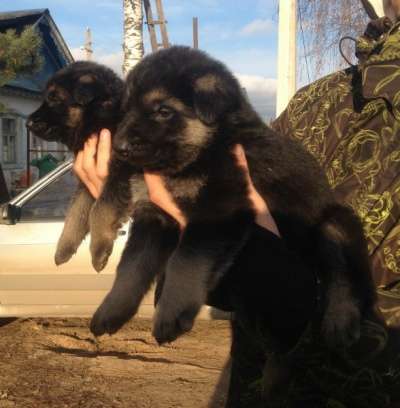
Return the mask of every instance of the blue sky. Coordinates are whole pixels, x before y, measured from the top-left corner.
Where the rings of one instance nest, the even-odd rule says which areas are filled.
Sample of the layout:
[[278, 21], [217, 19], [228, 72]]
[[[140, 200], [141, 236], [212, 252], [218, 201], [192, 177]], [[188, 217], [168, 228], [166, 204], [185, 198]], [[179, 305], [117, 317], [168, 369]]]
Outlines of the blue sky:
[[[170, 43], [192, 45], [192, 17], [199, 17], [199, 47], [226, 63], [246, 88], [252, 102], [265, 119], [270, 118], [274, 115], [276, 76], [277, 22], [277, 0], [163, 0], [164, 12], [168, 22], [167, 26]], [[94, 59], [110, 66], [119, 72], [122, 60], [122, 0], [1, 0], [0, 5], [0, 12], [27, 9], [48, 8], [68, 45], [77, 59], [81, 56], [80, 46], [84, 43], [84, 35], [87, 25], [92, 29]], [[145, 28], [145, 52], [150, 52], [146, 25]]]

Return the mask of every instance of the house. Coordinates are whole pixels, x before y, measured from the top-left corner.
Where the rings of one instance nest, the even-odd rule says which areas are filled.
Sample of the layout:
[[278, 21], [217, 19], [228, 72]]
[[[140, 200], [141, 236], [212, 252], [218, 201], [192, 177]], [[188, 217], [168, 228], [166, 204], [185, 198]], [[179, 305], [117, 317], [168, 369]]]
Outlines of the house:
[[27, 175], [27, 164], [33, 159], [39, 158], [50, 150], [53, 156], [61, 159], [65, 154], [54, 152], [60, 150], [66, 150], [63, 146], [53, 142], [47, 142], [40, 140], [33, 136], [28, 140], [25, 122], [28, 115], [39, 107], [41, 100], [41, 95], [47, 81], [56, 71], [72, 62], [73, 58], [48, 9], [35, 9], [0, 13], [0, 32], [4, 32], [9, 29], [15, 29], [18, 33], [28, 26], [34, 26], [41, 37], [43, 45], [41, 51], [43, 58], [43, 64], [40, 71], [30, 76], [19, 77], [0, 88], [0, 101], [5, 107], [5, 112], [0, 113], [0, 163], [9, 190], [13, 190], [16, 185], [21, 185], [21, 180]]

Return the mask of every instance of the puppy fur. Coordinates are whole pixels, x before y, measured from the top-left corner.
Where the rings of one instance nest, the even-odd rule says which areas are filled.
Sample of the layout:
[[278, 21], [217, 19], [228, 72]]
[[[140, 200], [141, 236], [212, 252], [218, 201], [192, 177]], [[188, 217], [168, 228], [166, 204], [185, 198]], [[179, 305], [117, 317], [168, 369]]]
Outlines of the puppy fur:
[[[82, 61], [72, 64], [56, 73], [48, 82], [44, 95], [44, 101], [37, 111], [33, 112], [28, 119], [27, 126], [35, 135], [49, 141], [57, 141], [63, 143], [75, 154], [83, 148], [85, 142], [92, 133], [98, 132], [103, 128], [107, 128], [114, 132], [120, 116], [120, 108], [123, 86], [122, 80], [111, 70], [95, 63]], [[84, 186], [80, 184], [67, 215], [62, 235], [58, 243], [55, 259], [57, 265], [64, 263], [75, 253], [81, 242], [89, 230], [89, 219], [94, 200]], [[92, 241], [96, 242], [96, 229], [93, 225], [92, 232]], [[120, 165], [114, 161], [111, 166], [112, 170]]]
[[247, 240], [249, 227], [254, 221], [254, 213], [247, 198], [245, 177], [232, 154], [232, 147], [239, 143], [244, 147], [252, 179], [256, 188], [268, 203], [282, 236], [289, 248], [299, 248], [312, 262], [317, 263], [326, 295], [322, 328], [328, 342], [338, 346], [346, 346], [358, 339], [361, 319], [366, 311], [374, 306], [375, 295], [361, 223], [350, 209], [335, 201], [326, 179], [315, 159], [296, 141], [284, 138], [268, 128], [249, 104], [237, 81], [224, 65], [199, 51], [183, 47], [172, 47], [147, 56], [128, 75], [122, 106], [124, 115], [113, 141], [117, 157], [131, 165], [161, 174], [169, 191], [188, 221], [188, 225], [168, 259], [164, 284], [156, 310], [153, 334], [160, 343], [173, 340], [191, 328], [195, 317], [207, 297], [207, 293], [215, 287]]
[[[108, 177], [102, 194], [96, 202], [81, 183], [74, 197], [66, 217], [63, 231], [58, 243], [55, 258], [56, 265], [67, 262], [75, 252], [90, 229], [92, 259], [94, 268], [99, 271], [105, 266], [118, 230], [122, 223], [134, 212], [135, 220], [133, 229], [135, 233], [130, 235], [117, 269], [118, 280], [98, 311], [93, 321], [99, 323], [92, 329], [95, 333], [114, 332], [135, 314], [140, 302], [156, 276], [166, 263], [166, 254], [170, 254], [178, 239], [178, 230], [176, 222], [148, 200], [147, 193], [141, 171], [112, 154]], [[106, 67], [92, 62], [77, 62], [59, 71], [47, 84], [42, 105], [28, 118], [27, 126], [36, 135], [46, 140], [63, 142], [76, 155], [91, 134], [107, 127], [114, 134], [121, 117], [121, 105], [123, 82], [115, 73]], [[130, 296], [135, 290], [136, 296]]]
[[76, 153], [83, 148], [85, 142], [93, 132], [99, 132], [100, 129], [105, 128], [115, 131], [120, 115], [120, 106], [123, 89], [123, 81], [110, 69], [94, 62], [78, 61], [57, 72], [47, 83], [42, 104], [37, 110], [30, 115], [27, 121], [28, 128], [37, 136], [48, 141], [57, 141], [66, 145], [72, 152]]

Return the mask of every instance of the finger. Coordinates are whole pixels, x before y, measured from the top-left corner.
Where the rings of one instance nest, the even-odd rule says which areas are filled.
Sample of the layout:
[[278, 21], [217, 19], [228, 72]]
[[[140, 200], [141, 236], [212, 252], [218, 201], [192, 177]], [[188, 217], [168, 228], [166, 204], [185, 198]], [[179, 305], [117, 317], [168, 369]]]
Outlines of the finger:
[[152, 202], [157, 203], [162, 202], [165, 197], [166, 193], [164, 184], [160, 175], [154, 173], [144, 172], [144, 177], [145, 181], [148, 191], [149, 197]]
[[185, 217], [173, 200], [172, 196], [166, 188], [161, 176], [157, 174], [145, 172], [144, 177], [148, 191], [149, 197], [151, 201], [162, 209], [166, 212], [177, 221], [181, 229], [185, 229], [187, 222]]
[[96, 155], [97, 151], [98, 135], [91, 135], [84, 145], [83, 151], [82, 168], [83, 170], [89, 178], [95, 173], [96, 167]]
[[111, 153], [111, 132], [107, 129], [101, 129], [100, 135], [97, 147], [96, 170], [97, 177], [103, 180], [108, 176], [109, 170], [109, 164]]
[[75, 173], [80, 179], [83, 172], [82, 166], [83, 160], [83, 152], [81, 149], [77, 154], [74, 161], [73, 168], [74, 173]]
[[87, 180], [88, 187], [94, 196], [97, 198], [100, 194], [102, 187], [103, 182], [97, 175], [97, 169], [96, 162], [98, 141], [99, 139], [98, 135], [94, 133], [89, 138], [86, 142], [84, 146], [83, 153], [82, 165], [83, 171]]
[[233, 151], [238, 165], [242, 167], [245, 167], [248, 171], [248, 168], [246, 156], [242, 145], [238, 144], [234, 146]]
[[98, 193], [100, 192], [103, 184], [102, 180], [98, 177], [97, 172], [96, 158], [98, 141], [98, 135], [92, 135], [85, 144], [83, 151], [83, 160], [82, 164], [83, 172], [85, 173], [86, 177], [89, 181], [96, 189]]
[[242, 145], [238, 144], [239, 145], [235, 145], [233, 151], [237, 161], [237, 163], [244, 171], [247, 179], [248, 185], [248, 196], [256, 213], [255, 222], [262, 227], [267, 229], [276, 235], [280, 237], [280, 233], [274, 219], [270, 213], [267, 202], [263, 198], [258, 192], [255, 187], [250, 176], [246, 156]]
[[166, 188], [161, 176], [157, 174], [144, 172], [144, 176], [149, 195], [150, 200], [154, 203], [162, 208], [169, 213], [171, 213], [171, 208], [173, 213], [175, 213], [177, 209], [170, 194]]
[[76, 157], [74, 162], [73, 169], [74, 172], [80, 180], [87, 188], [94, 198], [98, 198], [99, 193], [94, 185], [91, 183], [86, 174], [83, 170], [83, 151], [79, 151]]
[[241, 167], [244, 172], [247, 182], [250, 195], [251, 194], [257, 193], [256, 192], [254, 185], [250, 176], [249, 170], [245, 153], [242, 145], [238, 144], [234, 146], [233, 151], [238, 166]]

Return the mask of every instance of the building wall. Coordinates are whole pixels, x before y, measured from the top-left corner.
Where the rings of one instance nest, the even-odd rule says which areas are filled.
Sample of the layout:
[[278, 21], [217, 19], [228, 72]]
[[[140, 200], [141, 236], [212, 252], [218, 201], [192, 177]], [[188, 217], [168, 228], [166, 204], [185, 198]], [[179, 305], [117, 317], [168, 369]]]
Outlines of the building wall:
[[[0, 101], [5, 107], [5, 112], [0, 114], [0, 118], [9, 118], [16, 119], [17, 134], [16, 153], [16, 163], [5, 163], [3, 159], [3, 132], [1, 120], [0, 121], [0, 163], [2, 167], [9, 192], [18, 192], [19, 188], [14, 188], [18, 183], [17, 181], [25, 177], [27, 166], [27, 131], [25, 125], [27, 117], [40, 106], [41, 102], [39, 99], [23, 96], [5, 95], [0, 93]], [[30, 153], [30, 159], [39, 158], [46, 153], [45, 150], [64, 150], [63, 145], [53, 142], [47, 142], [39, 139], [33, 136], [31, 139], [31, 148], [45, 152], [43, 153]], [[32, 181], [36, 181], [38, 177], [38, 173], [37, 169], [31, 166], [31, 177]], [[58, 159], [62, 159], [65, 155], [61, 153], [50, 153]]]

